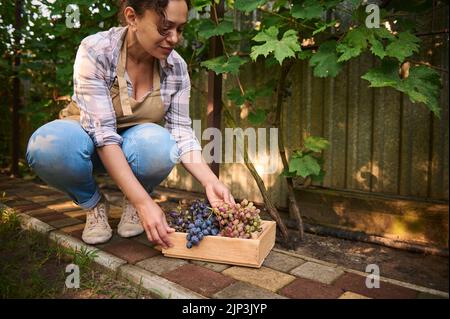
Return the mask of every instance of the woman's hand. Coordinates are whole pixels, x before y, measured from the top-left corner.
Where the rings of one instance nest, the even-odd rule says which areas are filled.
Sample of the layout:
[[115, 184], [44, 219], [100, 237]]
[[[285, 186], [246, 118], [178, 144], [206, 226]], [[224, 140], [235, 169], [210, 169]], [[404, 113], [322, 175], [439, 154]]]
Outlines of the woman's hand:
[[222, 203], [224, 202], [234, 206], [235, 205], [235, 201], [228, 188], [221, 182], [217, 179], [214, 181], [210, 182], [205, 185], [205, 188], [206, 194], [210, 203], [212, 207], [216, 207]]
[[161, 245], [162, 247], [166, 249], [173, 246], [169, 239], [168, 234], [176, 231], [174, 229], [169, 227], [164, 213], [158, 204], [157, 204], [151, 199], [140, 204], [136, 204], [135, 207], [137, 211], [148, 238], [150, 242]]

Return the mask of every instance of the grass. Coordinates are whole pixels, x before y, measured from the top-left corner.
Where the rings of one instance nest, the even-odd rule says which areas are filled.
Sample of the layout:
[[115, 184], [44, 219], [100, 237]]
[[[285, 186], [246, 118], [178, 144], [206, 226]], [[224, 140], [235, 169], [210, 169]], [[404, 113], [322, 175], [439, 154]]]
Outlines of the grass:
[[[60, 246], [48, 241], [47, 237], [35, 231], [21, 229], [19, 219], [13, 211], [0, 210], [0, 298], [4, 299], [9, 298], [113, 298], [127, 298], [154, 299], [156, 294], [148, 293], [140, 287], [136, 287], [130, 283], [117, 280], [114, 273], [106, 271], [98, 266], [93, 262], [97, 251], [89, 251], [85, 249], [77, 250]], [[79, 267], [80, 281], [80, 288], [66, 288], [66, 277], [71, 273], [65, 273], [68, 264], [74, 264]]]

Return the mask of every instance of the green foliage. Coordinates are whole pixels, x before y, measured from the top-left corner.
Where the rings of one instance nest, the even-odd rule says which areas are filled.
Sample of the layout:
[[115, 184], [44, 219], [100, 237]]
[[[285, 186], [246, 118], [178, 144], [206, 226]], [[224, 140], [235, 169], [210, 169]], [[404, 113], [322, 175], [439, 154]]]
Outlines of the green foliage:
[[320, 18], [324, 12], [324, 7], [322, 6], [320, 1], [314, 0], [304, 0], [306, 1], [301, 1], [301, 3], [295, 3], [292, 8], [292, 16], [299, 19], [306, 20], [310, 20], [316, 18]]
[[235, 8], [239, 10], [247, 13], [254, 10], [268, 2], [268, 0], [236, 0], [235, 3]]
[[[313, 68], [314, 77], [337, 77], [345, 64], [355, 59], [364, 53], [372, 55], [379, 65], [365, 74], [363, 78], [369, 82], [371, 87], [391, 87], [409, 96], [412, 102], [425, 104], [436, 116], [440, 115], [439, 98], [441, 83], [439, 74], [427, 65], [411, 66], [408, 78], [402, 79], [398, 76], [398, 69], [403, 62], [414, 60], [414, 55], [422, 53], [421, 42], [415, 35], [414, 25], [404, 12], [422, 14], [431, 8], [431, 0], [390, 1], [385, 10], [381, 10], [381, 28], [367, 28], [364, 23], [367, 16], [363, 0], [226, 0], [226, 15], [217, 24], [211, 20], [209, 7], [218, 0], [192, 0], [193, 10], [200, 15], [200, 19], [191, 19], [184, 32], [184, 43], [176, 50], [184, 56], [193, 77], [205, 70], [211, 70], [218, 74], [238, 75], [240, 70], [251, 63], [262, 63], [275, 69], [289, 61], [304, 60]], [[22, 53], [22, 63], [18, 73], [21, 79], [29, 82], [30, 91], [21, 113], [34, 129], [55, 118], [67, 101], [58, 101], [55, 97], [72, 95], [73, 63], [78, 46], [84, 37], [117, 25], [117, 0], [78, 0], [38, 1], [24, 0], [24, 27], [21, 31], [22, 41], [18, 46], [9, 32], [14, 22], [14, 2], [7, 2], [0, 7], [0, 81], [5, 84], [0, 93], [1, 139], [7, 133], [5, 128], [10, 121], [11, 81], [13, 74], [13, 51], [15, 44]], [[267, 121], [268, 111], [257, 107], [256, 98], [273, 94], [274, 90], [270, 90], [244, 85], [245, 93], [235, 90], [226, 93], [229, 99], [239, 106], [248, 102], [251, 106], [247, 121], [253, 125], [260, 125]], [[293, 156], [292, 173], [320, 178], [322, 171], [317, 172], [313, 154], [305, 153]], [[68, 5], [77, 5], [80, 11], [81, 28], [67, 28], [66, 23], [66, 9]], [[215, 36], [222, 37], [225, 55], [212, 59], [208, 57], [209, 39]], [[236, 30], [233, 20], [237, 15], [247, 22], [242, 29]], [[309, 144], [309, 152], [319, 151]], [[305, 44], [305, 39], [313, 39], [312, 44]], [[42, 5], [46, 6], [47, 15], [42, 12]], [[256, 9], [255, 15], [249, 15]]]
[[225, 73], [238, 74], [240, 66], [246, 63], [246, 59], [241, 58], [237, 56], [233, 56], [229, 58], [221, 56], [216, 58], [202, 62], [201, 65], [213, 71], [217, 74]]
[[200, 25], [198, 29], [199, 36], [208, 39], [214, 36], [225, 35], [223, 34], [231, 33], [233, 30], [233, 22], [231, 21], [224, 21], [220, 22], [217, 26], [209, 19], [202, 19]]
[[285, 32], [281, 40], [278, 39], [278, 35], [279, 31], [277, 27], [271, 27], [267, 30], [264, 30], [256, 35], [253, 40], [257, 42], [265, 42], [264, 44], [252, 47], [252, 51], [250, 55], [253, 60], [256, 60], [258, 56], [262, 55], [266, 58], [272, 51], [280, 66], [284, 60], [289, 57], [294, 57], [296, 52], [302, 51], [300, 45], [298, 41], [297, 32], [293, 30], [289, 30]]
[[314, 182], [323, 180], [324, 172], [321, 166], [323, 165], [323, 159], [320, 154], [324, 150], [329, 147], [329, 141], [321, 137], [312, 136], [308, 136], [305, 140], [303, 149], [295, 151], [292, 155], [289, 164], [289, 171], [283, 173], [284, 176], [293, 177], [299, 176], [305, 178], [310, 177]]
[[412, 103], [419, 102], [425, 103], [438, 118], [440, 118], [439, 93], [442, 86], [439, 74], [434, 70], [425, 66], [412, 67], [409, 71], [409, 76], [405, 79], [400, 79], [398, 72], [400, 65], [394, 60], [383, 60], [381, 65], [368, 71], [362, 78], [370, 82], [370, 87], [391, 87], [408, 95]]
[[309, 65], [314, 67], [313, 75], [317, 77], [335, 77], [339, 73], [343, 66], [339, 62], [338, 55], [336, 49], [337, 44], [335, 40], [331, 40], [322, 44], [319, 49], [310, 59]]
[[408, 57], [412, 55], [419, 50], [419, 45], [417, 44], [421, 41], [417, 37], [409, 32], [401, 32], [386, 48], [386, 55], [397, 58], [401, 63]]

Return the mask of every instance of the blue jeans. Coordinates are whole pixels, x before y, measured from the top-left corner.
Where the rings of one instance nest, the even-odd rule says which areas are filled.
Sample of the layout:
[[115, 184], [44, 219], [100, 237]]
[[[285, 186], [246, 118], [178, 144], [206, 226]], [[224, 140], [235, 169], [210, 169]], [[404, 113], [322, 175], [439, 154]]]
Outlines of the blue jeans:
[[[77, 121], [66, 119], [58, 119], [41, 126], [32, 135], [28, 143], [26, 158], [29, 165], [40, 178], [51, 186], [64, 192], [78, 205], [84, 209], [90, 209], [96, 206], [101, 197], [98, 186], [94, 178], [94, 173], [107, 173], [97, 153], [95, 145], [90, 137]], [[153, 123], [145, 123], [128, 128], [119, 133], [123, 138], [122, 150], [134, 174], [145, 190], [149, 193], [166, 178], [179, 160], [178, 155], [178, 148], [174, 139], [167, 129]]]

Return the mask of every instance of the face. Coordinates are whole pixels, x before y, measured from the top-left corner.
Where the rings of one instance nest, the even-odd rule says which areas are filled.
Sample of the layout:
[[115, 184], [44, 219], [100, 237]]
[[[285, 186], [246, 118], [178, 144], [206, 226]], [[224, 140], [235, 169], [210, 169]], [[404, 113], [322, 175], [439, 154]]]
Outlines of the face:
[[165, 59], [180, 41], [182, 32], [184, 27], [187, 22], [188, 8], [186, 2], [182, 0], [170, 0], [166, 9], [166, 20], [167, 24], [162, 27], [162, 31], [167, 35], [161, 35], [158, 30], [158, 24], [160, 19], [157, 13], [152, 10], [146, 10], [143, 16], [137, 16], [132, 13], [135, 11], [128, 7], [125, 11], [125, 15], [130, 26], [135, 33], [137, 40], [145, 51], [149, 54], [158, 59]]

